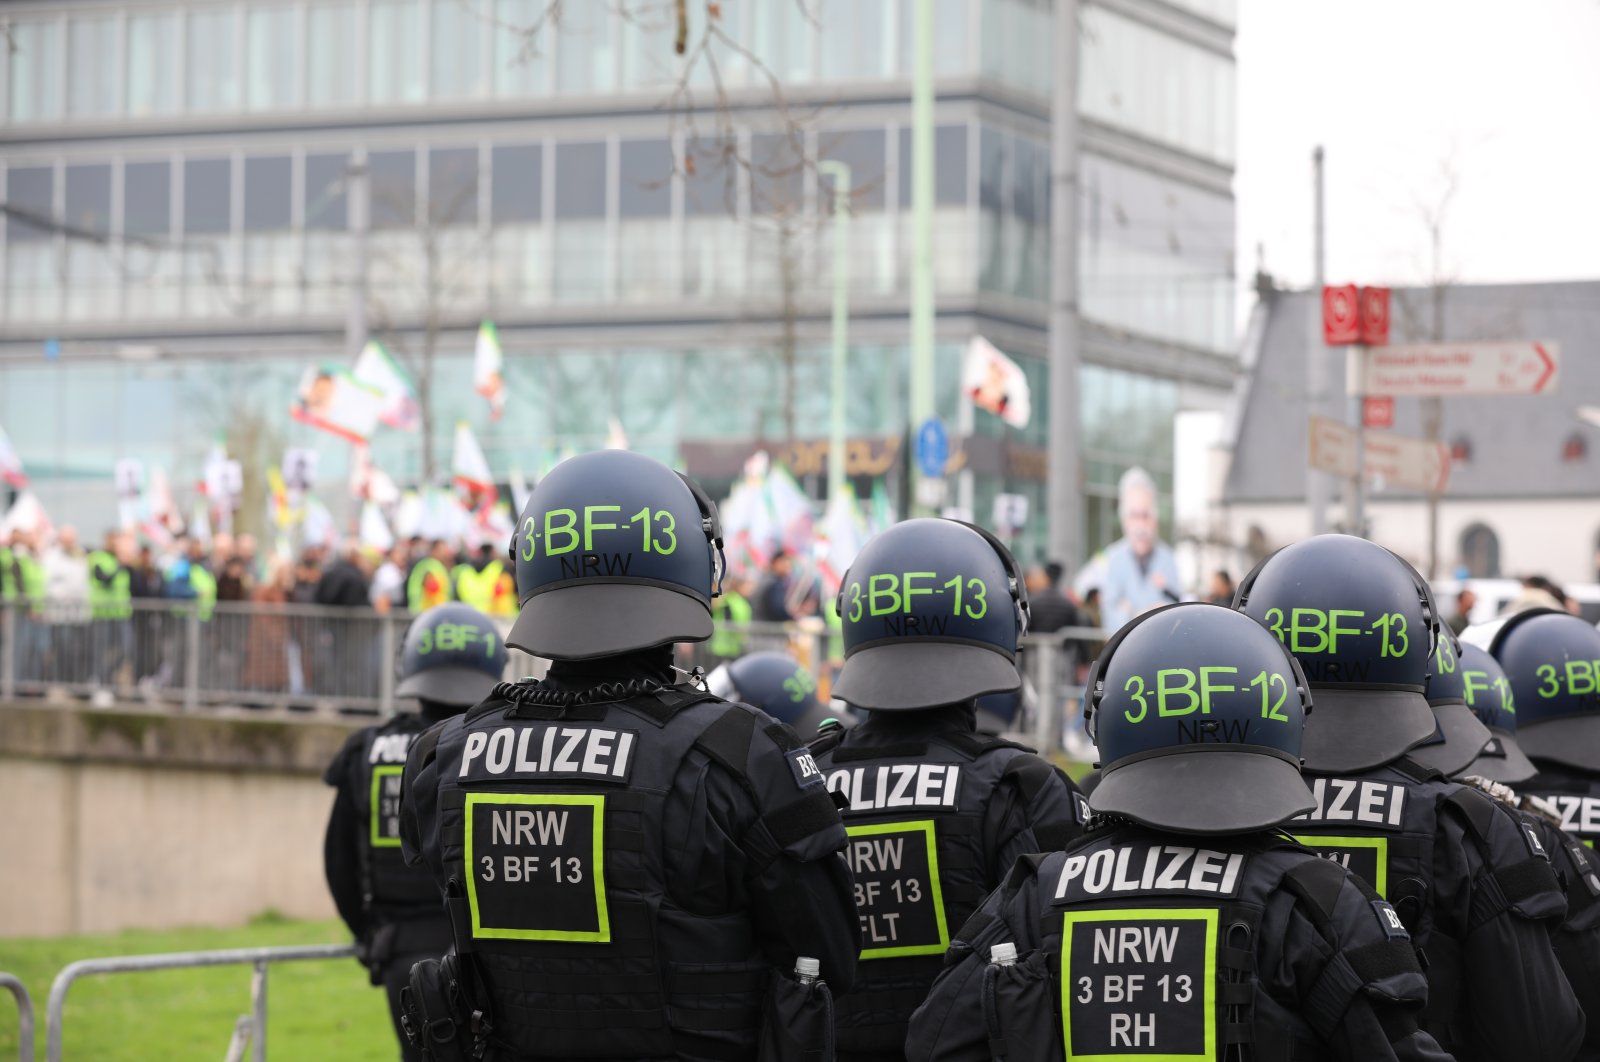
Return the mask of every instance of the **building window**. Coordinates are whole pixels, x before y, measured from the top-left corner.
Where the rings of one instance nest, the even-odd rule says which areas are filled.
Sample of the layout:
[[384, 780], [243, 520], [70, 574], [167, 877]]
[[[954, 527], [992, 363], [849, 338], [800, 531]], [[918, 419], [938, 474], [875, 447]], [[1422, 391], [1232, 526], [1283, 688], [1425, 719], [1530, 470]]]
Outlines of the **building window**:
[[5, 174], [6, 200], [11, 207], [41, 219], [42, 224], [33, 225], [13, 214], [6, 219], [7, 247], [7, 266], [6, 285], [8, 318], [15, 321], [49, 319], [55, 316], [59, 308], [60, 272], [51, 222], [54, 217], [54, 169], [48, 166], [30, 167], [14, 166]]
[[821, 75], [823, 80], [837, 81], [882, 79], [890, 75], [894, 67], [890, 50], [896, 36], [893, 29], [894, 4], [889, 0], [825, 0], [816, 18], [820, 26]]
[[683, 264], [686, 295], [699, 296], [728, 296], [741, 294], [746, 290], [747, 272], [742, 261], [745, 232], [739, 222], [744, 171], [730, 153], [735, 145], [707, 143], [687, 151], [693, 167], [686, 166], [683, 182], [684, 235]]
[[371, 223], [374, 230], [413, 227], [417, 222], [416, 156], [413, 151], [374, 151], [369, 154], [367, 167], [370, 177]]
[[605, 236], [608, 177], [607, 164], [607, 146], [603, 143], [568, 143], [557, 145], [555, 160], [555, 260], [562, 265], [555, 275], [555, 294], [559, 299], [578, 300], [600, 299], [606, 295], [610, 276], [610, 248]]
[[368, 11], [368, 79], [369, 101], [376, 103], [416, 103], [423, 101], [425, 68], [421, 51], [421, 10], [417, 0], [374, 0]]
[[1233, 163], [1235, 142], [1235, 70], [1233, 61], [1101, 8], [1087, 5], [1080, 13], [1082, 32], [1080, 83], [1080, 110], [1085, 116], [1227, 165]]
[[557, 61], [558, 91], [565, 95], [604, 93], [612, 91], [616, 83], [616, 51], [612, 43], [612, 17], [606, 5], [592, 3], [564, 4], [560, 32], [555, 42]]
[[56, 120], [62, 116], [64, 67], [61, 60], [63, 24], [59, 19], [39, 22], [22, 22], [11, 25], [10, 57], [9, 114], [13, 122]]
[[358, 40], [358, 22], [355, 7], [352, 3], [323, 0], [309, 8], [309, 29], [307, 47], [308, 101], [313, 108], [350, 106], [359, 102], [360, 65], [351, 54], [351, 42]]
[[[849, 165], [851, 172], [851, 288], [880, 295], [892, 292], [895, 281], [895, 246], [894, 219], [885, 213], [888, 195], [887, 136], [882, 128], [819, 134], [817, 148], [819, 160], [837, 160]], [[833, 227], [829, 226], [819, 232], [818, 289], [828, 290], [831, 279]], [[831, 215], [834, 192], [832, 179], [823, 175], [818, 183], [819, 209]]]
[[625, 298], [660, 301], [675, 298], [680, 291], [678, 260], [675, 250], [672, 203], [675, 162], [669, 141], [663, 140], [623, 141], [619, 147], [618, 207], [619, 219], [619, 294]]
[[[935, 77], [965, 74], [972, 72], [972, 54], [970, 48], [972, 41], [970, 14], [974, 0], [933, 0], [933, 64]], [[909, 78], [914, 72], [915, 9], [918, 0], [900, 0], [898, 66], [900, 75]], [[1048, 48], [1048, 38], [1043, 47]]]
[[1470, 578], [1499, 578], [1501, 574], [1500, 563], [1500, 544], [1496, 533], [1483, 523], [1473, 523], [1463, 530], [1460, 537], [1461, 564], [1467, 569]]
[[[430, 97], [437, 100], [449, 100], [479, 98], [487, 94], [489, 71], [481, 54], [484, 21], [475, 6], [435, 0], [432, 9], [432, 34], [430, 44], [432, 68]], [[494, 28], [497, 33], [508, 32], [498, 27]]]
[[493, 30], [494, 87], [497, 97], [522, 98], [547, 95], [550, 69], [549, 49], [537, 35], [530, 37], [517, 30], [536, 26], [548, 0], [497, 0], [495, 9], [499, 23]]
[[179, 288], [177, 255], [166, 246], [172, 230], [171, 164], [165, 161], [127, 162], [123, 172], [123, 208], [122, 227], [125, 235], [143, 246], [128, 252], [130, 290], [137, 290], [137, 297], [126, 300], [124, 311], [134, 317], [167, 317], [176, 314]]
[[176, 75], [179, 69], [176, 38], [178, 20], [174, 14], [132, 14], [127, 19], [127, 66], [126, 87], [127, 113], [134, 118], [173, 114], [177, 109]]
[[247, 58], [247, 107], [252, 110], [270, 110], [294, 107], [299, 103], [297, 87], [294, 80], [296, 63], [294, 57], [300, 52], [295, 37], [295, 11], [291, 8], [258, 7], [253, 4], [248, 13]]
[[237, 110], [240, 105], [239, 65], [235, 58], [236, 24], [235, 13], [232, 9], [191, 10], [187, 24], [187, 107], [192, 112], [220, 112]]
[[549, 276], [548, 230], [540, 226], [543, 190], [543, 151], [539, 145], [497, 145], [491, 151], [491, 218], [494, 240], [492, 285], [497, 304], [508, 306], [538, 304], [548, 298]]
[[[102, 318], [113, 314], [117, 307], [117, 283], [108, 248], [100, 242], [85, 239], [68, 241], [67, 315], [75, 319]], [[109, 236], [111, 221], [111, 166], [101, 164], [67, 166], [65, 173], [65, 194], [64, 217], [66, 224], [87, 233]]]
[[116, 111], [116, 76], [117, 68], [115, 20], [108, 17], [71, 19], [69, 35], [70, 45], [69, 111], [73, 117], [109, 117]]
[[298, 239], [292, 231], [292, 161], [287, 155], [245, 158], [243, 217], [246, 288], [256, 310], [269, 313], [287, 313], [295, 310], [298, 291]]

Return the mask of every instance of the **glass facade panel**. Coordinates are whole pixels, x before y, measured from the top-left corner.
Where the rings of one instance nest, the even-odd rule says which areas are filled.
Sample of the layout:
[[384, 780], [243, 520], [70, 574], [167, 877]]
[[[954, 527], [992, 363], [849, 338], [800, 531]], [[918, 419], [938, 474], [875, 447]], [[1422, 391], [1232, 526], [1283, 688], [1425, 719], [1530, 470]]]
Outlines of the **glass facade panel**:
[[539, 35], [529, 36], [517, 31], [517, 27], [535, 27], [546, 4], [545, 0], [496, 0], [495, 11], [500, 24], [493, 29], [494, 88], [497, 96], [515, 98], [543, 96], [548, 94], [550, 73], [549, 48]]
[[984, 77], [1041, 100], [1049, 100], [1052, 78], [1053, 5], [1046, 0], [983, 0], [981, 7], [982, 18], [981, 41], [981, 71]]
[[497, 145], [491, 151], [492, 212], [491, 219], [496, 226], [506, 222], [537, 221], [541, 217], [543, 180], [542, 149], [539, 145]]
[[73, 18], [70, 23], [69, 36], [70, 45], [69, 112], [73, 117], [90, 118], [111, 116], [116, 112], [117, 102], [116, 74], [118, 69], [115, 19], [108, 17], [93, 18]]
[[450, 226], [475, 226], [478, 220], [479, 200], [479, 158], [477, 147], [432, 149], [429, 154], [429, 179], [428, 210], [435, 224]]
[[1084, 192], [1080, 208], [1080, 305], [1085, 316], [1122, 330], [1222, 353], [1234, 350], [1234, 206], [1230, 199], [1087, 153], [1081, 159], [1080, 186]]
[[[68, 260], [67, 300], [66, 313], [73, 319], [100, 319], [114, 314], [117, 307], [117, 283], [108, 246], [89, 240], [68, 240], [67, 244]], [[103, 165], [69, 165], [65, 171], [65, 198], [63, 216], [65, 223], [81, 231], [109, 236], [111, 225], [111, 166]]]
[[296, 13], [291, 7], [268, 7], [252, 4], [247, 14], [247, 107], [252, 110], [269, 110], [293, 107], [299, 103], [298, 87], [295, 83], [296, 57], [300, 50], [296, 36]]
[[171, 165], [164, 161], [145, 162], [129, 162], [124, 167], [123, 190], [123, 230], [127, 235], [166, 237], [171, 231], [171, 191], [170, 187]]
[[[984, 0], [933, 0], [933, 61], [935, 77], [973, 73], [971, 15], [974, 4], [982, 4]], [[899, 0], [899, 48], [897, 65], [900, 75], [908, 78], [913, 75], [915, 22], [914, 17], [917, 0]]]
[[[868, 129], [819, 134], [817, 150], [819, 159], [844, 161], [851, 169], [851, 202], [852, 218], [850, 234], [851, 283], [854, 288], [882, 295], [894, 289], [896, 263], [895, 220], [883, 212], [887, 201], [887, 135], [884, 129]], [[833, 230], [831, 224], [819, 231], [818, 287], [825, 290], [832, 288]], [[831, 212], [834, 191], [831, 177], [822, 176], [818, 190], [819, 211]]]
[[109, 165], [73, 165], [67, 167], [65, 173], [65, 200], [63, 220], [67, 225], [101, 235], [109, 234], [111, 221], [111, 170]]
[[[671, 4], [638, 6], [621, 26], [622, 44], [622, 87], [624, 91], [660, 90], [673, 88], [681, 77], [686, 60], [674, 54], [675, 21]], [[690, 41], [698, 41], [701, 28], [692, 24], [696, 21], [697, 10], [691, 16]], [[701, 66], [706, 60], [702, 57], [695, 62]]]
[[892, 0], [822, 0], [817, 17], [820, 27], [821, 77], [826, 81], [875, 80], [887, 77], [897, 68], [891, 53], [897, 38], [893, 25], [896, 5]]
[[816, 34], [807, 9], [796, 3], [757, 3], [753, 12], [753, 50], [764, 65], [781, 84], [790, 85], [810, 82], [816, 78], [812, 57], [813, 43]]
[[10, 27], [9, 82], [9, 115], [13, 122], [47, 121], [61, 118], [64, 103], [62, 51], [64, 28], [62, 20], [52, 19], [47, 21], [17, 22]]
[[562, 267], [555, 273], [555, 297], [565, 300], [597, 300], [605, 297], [609, 286], [612, 256], [606, 237], [607, 146], [602, 143], [565, 143], [557, 146], [555, 160], [555, 254]]
[[[54, 219], [54, 168], [47, 166], [13, 166], [6, 173], [7, 205], [43, 219]], [[12, 243], [51, 240], [52, 230], [42, 225], [33, 225], [11, 213], [6, 220], [8, 242]]]
[[1082, 115], [1225, 164], [1233, 163], [1235, 148], [1234, 95], [1235, 67], [1231, 59], [1192, 45], [1098, 7], [1084, 7], [1080, 17], [1084, 28], [1079, 96]]
[[669, 300], [679, 295], [679, 257], [675, 252], [675, 229], [671, 214], [675, 165], [670, 144], [665, 140], [623, 141], [619, 146], [619, 293], [625, 298], [645, 300]]
[[[454, 100], [480, 98], [487, 95], [490, 71], [482, 54], [484, 19], [473, 5], [435, 2], [432, 7], [432, 36], [429, 49], [432, 67], [430, 97], [437, 100]], [[502, 33], [507, 31], [496, 28], [495, 32]]]
[[694, 296], [731, 296], [744, 293], [745, 270], [743, 260], [745, 228], [737, 221], [744, 170], [724, 151], [707, 144], [704, 150], [692, 152], [693, 170], [684, 174], [684, 285], [686, 294]]
[[546, 40], [555, 50], [557, 67], [557, 91], [564, 95], [602, 94], [612, 91], [616, 88], [617, 64], [612, 32], [616, 20], [604, 5], [584, 3], [564, 5], [559, 34], [547, 35]]
[[180, 68], [177, 53], [177, 15], [169, 13], [129, 14], [127, 21], [127, 55], [126, 106], [128, 115], [135, 118], [172, 114], [178, 110], [176, 76]]
[[229, 8], [191, 10], [187, 16], [187, 107], [192, 112], [220, 112], [237, 110], [241, 104], [240, 65], [236, 57], [236, 13]]
[[426, 69], [421, 51], [421, 7], [417, 0], [373, 0], [368, 10], [368, 101], [379, 104], [416, 103], [424, 100], [424, 79]]
[[319, 154], [305, 156], [304, 225], [307, 230], [343, 230], [347, 228], [346, 194], [344, 189], [345, 173], [349, 165], [349, 157], [342, 154]]
[[370, 177], [371, 211], [371, 222], [373, 229], [409, 228], [415, 225], [418, 217], [415, 152], [409, 151], [374, 151], [369, 154], [367, 166]]
[[358, 16], [354, 3], [333, 0], [319, 0], [308, 9], [307, 78], [308, 101], [313, 108], [350, 106], [360, 101], [359, 64], [351, 59], [350, 43], [358, 39]]
[[231, 165], [228, 159], [189, 159], [184, 164], [184, 231], [186, 235], [197, 235], [226, 233], [231, 230]]

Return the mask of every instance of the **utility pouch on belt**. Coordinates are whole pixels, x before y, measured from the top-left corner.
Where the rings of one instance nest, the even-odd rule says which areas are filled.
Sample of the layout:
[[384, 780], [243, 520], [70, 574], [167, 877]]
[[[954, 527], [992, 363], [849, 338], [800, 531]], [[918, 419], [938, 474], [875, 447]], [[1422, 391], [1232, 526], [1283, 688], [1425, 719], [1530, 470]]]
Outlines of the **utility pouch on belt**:
[[987, 964], [983, 970], [982, 1005], [991, 1058], [1005, 1062], [1048, 1062], [1062, 1058], [1062, 1050], [1056, 1032], [1059, 1026], [1054, 999], [1055, 992], [1046, 953], [1036, 951], [1010, 965]]
[[785, 974], [773, 973], [763, 1007], [763, 1023], [756, 1062], [835, 1062], [833, 998], [827, 984], [820, 980], [802, 983]]
[[427, 1062], [466, 1062], [481, 1058], [488, 1029], [472, 1029], [472, 1011], [464, 998], [457, 974], [459, 960], [453, 955], [447, 955], [441, 960], [422, 960], [412, 968], [409, 985], [401, 991], [402, 1026], [409, 1043], [422, 1051]]

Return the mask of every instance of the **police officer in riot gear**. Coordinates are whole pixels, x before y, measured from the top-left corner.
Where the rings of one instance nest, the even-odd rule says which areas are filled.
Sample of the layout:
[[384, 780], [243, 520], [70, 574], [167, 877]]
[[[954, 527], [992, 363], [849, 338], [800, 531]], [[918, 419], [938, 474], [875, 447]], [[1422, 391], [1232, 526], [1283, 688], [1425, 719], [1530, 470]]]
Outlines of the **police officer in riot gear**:
[[962, 929], [927, 1002], [913, 1019], [907, 1055], [914, 1062], [1007, 1059], [1017, 1062], [1070, 1058], [1320, 1059], [1361, 1060], [1449, 1058], [1415, 1020], [1428, 988], [1404, 924], [1371, 887], [1335, 861], [1323, 860], [1274, 828], [1316, 804], [1298, 769], [1308, 697], [1297, 663], [1275, 640], [1236, 612], [1213, 604], [1183, 603], [1155, 609], [1124, 625], [1091, 668], [1085, 709], [1104, 766], [1088, 831], [1062, 852], [1026, 856]]
[[1474, 762], [1491, 739], [1490, 732], [1467, 702], [1461, 660], [1462, 646], [1457, 635], [1446, 625], [1441, 625], [1435, 645], [1433, 661], [1425, 686], [1425, 697], [1435, 716], [1435, 730], [1432, 736], [1408, 752], [1410, 758], [1449, 777], [1457, 775]]
[[842, 725], [853, 725], [854, 721], [845, 714], [831, 712], [816, 699], [816, 678], [789, 653], [773, 651], [751, 652], [719, 666], [706, 677], [707, 690], [719, 697], [752, 705], [789, 726], [803, 738], [812, 736], [829, 719], [837, 720]]
[[789, 729], [750, 706], [730, 703], [674, 676], [672, 645], [709, 638], [722, 554], [715, 507], [693, 482], [641, 454], [612, 450], [574, 457], [557, 466], [532, 492], [510, 544], [521, 608], [508, 644], [554, 661], [544, 681], [500, 685], [486, 700], [415, 745], [406, 768], [402, 836], [408, 859], [426, 864], [452, 918], [455, 951], [439, 964], [419, 963], [409, 988], [413, 1026], [438, 1057], [666, 1060], [745, 1062], [755, 1057], [765, 1010], [802, 958], [817, 960], [825, 981], [848, 990], [860, 941], [841, 821], [814, 762]]
[[476, 704], [501, 681], [508, 656], [497, 630], [487, 617], [469, 606], [449, 604], [432, 608], [415, 619], [407, 630], [399, 663], [397, 697], [418, 699], [420, 713], [402, 712], [382, 724], [353, 733], [326, 772], [324, 781], [338, 789], [325, 838], [325, 873], [336, 907], [358, 942], [358, 951], [375, 984], [386, 988], [404, 1059], [421, 1059], [420, 1051], [408, 1044], [402, 1032], [399, 996], [415, 961], [442, 955], [451, 943], [450, 928], [440, 908], [436, 889], [426, 873], [405, 865], [400, 849], [399, 808], [402, 771], [411, 745], [422, 732]]
[[[1516, 798], [1529, 821], [1536, 823], [1567, 886], [1568, 916], [1554, 938], [1563, 966], [1590, 1018], [1582, 1059], [1600, 1059], [1600, 925], [1600, 859], [1593, 846], [1600, 833], [1600, 682], [1600, 632], [1567, 612], [1538, 609], [1517, 614], [1498, 624], [1487, 639], [1486, 684], [1494, 691], [1503, 691], [1508, 710], [1489, 722], [1504, 756], [1498, 760], [1486, 753], [1473, 768], [1499, 782], [1516, 785]], [[1463, 653], [1471, 660], [1478, 651], [1470, 647]]]
[[1296, 656], [1308, 679], [1318, 708], [1305, 729], [1304, 760], [1317, 805], [1287, 827], [1302, 842], [1354, 870], [1396, 908], [1428, 962], [1429, 998], [1422, 1026], [1460, 1060], [1567, 1059], [1580, 1047], [1585, 1018], [1552, 949], [1551, 936], [1567, 906], [1547, 853], [1506, 810], [1477, 790], [1451, 781], [1406, 754], [1432, 737], [1438, 724], [1425, 695], [1440, 624], [1429, 587], [1410, 565], [1380, 546], [1352, 536], [1323, 534], [1269, 555], [1240, 585], [1235, 606], [1269, 630]]
[[1079, 831], [1077, 793], [1065, 775], [1026, 748], [976, 731], [977, 697], [1018, 688], [1017, 641], [1026, 628], [1027, 593], [1009, 551], [993, 536], [973, 526], [942, 519], [915, 519], [891, 527], [867, 543], [842, 579], [838, 603], [846, 655], [833, 693], [867, 715], [854, 730], [828, 732], [810, 744], [818, 765], [842, 803], [864, 943], [855, 992], [835, 1002], [838, 1052], [842, 1062], [902, 1060], [908, 1021], [934, 979], [953, 931], [1003, 878], [1020, 855], [1060, 847]]

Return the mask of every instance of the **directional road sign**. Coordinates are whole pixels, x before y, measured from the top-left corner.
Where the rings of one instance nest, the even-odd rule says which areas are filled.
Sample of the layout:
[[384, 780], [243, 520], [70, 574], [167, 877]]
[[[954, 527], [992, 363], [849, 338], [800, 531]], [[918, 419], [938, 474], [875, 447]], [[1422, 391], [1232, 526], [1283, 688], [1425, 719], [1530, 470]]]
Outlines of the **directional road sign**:
[[[1365, 479], [1369, 482], [1417, 490], [1443, 492], [1448, 482], [1450, 461], [1448, 448], [1442, 443], [1427, 441], [1380, 431], [1367, 431], [1365, 441]], [[1309, 457], [1311, 467], [1345, 478], [1353, 477], [1356, 469], [1357, 439], [1355, 429], [1339, 421], [1313, 415], [1310, 422]]]
[[1436, 397], [1466, 395], [1516, 395], [1553, 393], [1559, 380], [1560, 346], [1552, 341], [1514, 340], [1468, 343], [1414, 344], [1370, 348], [1348, 359], [1347, 385], [1351, 394]]
[[943, 475], [950, 457], [950, 446], [948, 434], [942, 422], [937, 418], [927, 418], [919, 428], [916, 439], [914, 455], [919, 469], [925, 477], [939, 477]]

